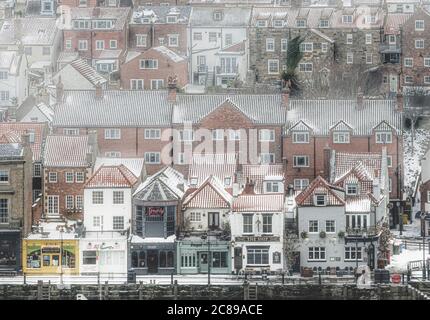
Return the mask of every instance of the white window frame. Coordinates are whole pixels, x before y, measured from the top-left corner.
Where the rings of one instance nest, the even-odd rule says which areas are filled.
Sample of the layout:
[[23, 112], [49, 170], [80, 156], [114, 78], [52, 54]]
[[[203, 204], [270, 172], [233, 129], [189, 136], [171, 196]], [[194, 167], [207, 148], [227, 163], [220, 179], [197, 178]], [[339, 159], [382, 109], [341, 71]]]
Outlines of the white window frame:
[[[315, 194], [314, 197], [314, 206], [327, 206], [327, 195], [323, 194]], [[323, 201], [323, 203], [319, 203], [322, 199]]]
[[[268, 66], [267, 64], [268, 70], [268, 74], [279, 74], [279, 60], [277, 59], [268, 59]], [[273, 63], [275, 67], [276, 65], [276, 69], [277, 70], [273, 71], [275, 69], [270, 68], [272, 67], [271, 63]]]
[[[415, 49], [424, 49], [425, 47], [425, 40], [423, 39], [415, 39]], [[421, 45], [422, 43], [422, 47]]]
[[[179, 47], [179, 34], [169, 34], [168, 37], [168, 46], [171, 47]], [[176, 44], [171, 42], [173, 39], [176, 40]]]
[[281, 39], [281, 52], [287, 52], [288, 48], [288, 39]]
[[309, 132], [305, 131], [301, 132], [293, 132], [292, 137], [292, 143], [295, 144], [308, 144], [310, 140], [310, 136]]
[[74, 209], [75, 203], [74, 196], [72, 195], [66, 195], [65, 198], [65, 205], [66, 209]]
[[347, 183], [345, 187], [346, 195], [352, 195], [356, 196], [359, 195], [359, 185], [356, 183]]
[[408, 84], [412, 84], [413, 82], [413, 77], [411, 76], [405, 76], [404, 81], [404, 82]]
[[[145, 163], [150, 164], [160, 164], [161, 158], [160, 152], [145, 152]], [[151, 161], [151, 157], [155, 156], [155, 160], [153, 161]]]
[[215, 141], [223, 141], [225, 138], [225, 134], [223, 129], [213, 129], [212, 132], [212, 140]]
[[144, 139], [149, 140], [157, 140], [161, 139], [161, 129], [155, 129], [151, 128], [150, 130], [149, 128], [144, 130]]
[[365, 44], [372, 44], [372, 40], [373, 38], [371, 33], [367, 33], [365, 36]]
[[48, 195], [47, 200], [47, 213], [50, 214], [59, 214], [59, 196], [57, 195]]
[[[293, 158], [293, 167], [296, 168], [309, 167], [309, 156], [305, 155], [294, 155]], [[305, 159], [305, 163], [304, 165], [300, 165], [299, 166], [298, 161], [300, 158], [304, 158]]]
[[147, 47], [147, 35], [145, 34], [136, 34], [136, 47]]
[[426, 67], [430, 67], [430, 57], [424, 57], [424, 66]]
[[230, 141], [240, 141], [241, 137], [241, 133], [240, 129], [236, 130], [230, 129], [228, 129], [228, 137]]
[[200, 222], [202, 221], [201, 217], [202, 219], [202, 213], [198, 211], [192, 211], [194, 212], [190, 212], [189, 216], [190, 220], [190, 222]]
[[[319, 221], [317, 220], [309, 220], [308, 223], [308, 233], [311, 234], [317, 234], [319, 231]], [[316, 226], [316, 231], [315, 232], [315, 228]], [[316, 222], [316, 225], [315, 224]]]
[[130, 89], [133, 90], [144, 90], [144, 79], [130, 79]]
[[[329, 234], [333, 234], [336, 233], [336, 220], [326, 220], [325, 223], [325, 232]], [[335, 230], [331, 231], [328, 231], [328, 222], [331, 222], [329, 223], [333, 222], [333, 229]]]
[[314, 52], [313, 51], [313, 42], [304, 42], [300, 44], [300, 51], [306, 53]]
[[57, 183], [58, 181], [58, 173], [56, 172], [49, 172], [48, 175], [48, 182], [51, 183]]
[[404, 59], [404, 66], [407, 67], [413, 67], [413, 58], [407, 57], [405, 58]]
[[104, 130], [104, 136], [105, 140], [120, 140], [121, 138], [121, 129], [117, 128], [110, 128]]
[[[387, 144], [392, 143], [392, 132], [376, 132], [376, 137], [375, 139], [377, 144]], [[383, 137], [385, 138], [387, 139], [383, 139]]]
[[[415, 20], [415, 31], [424, 31], [425, 29], [425, 24], [424, 20]], [[421, 26], [422, 23], [422, 28]]]
[[347, 58], [346, 63], [349, 64], [353, 64], [354, 62], [353, 63], [354, 57], [353, 52], [347, 52]]
[[373, 57], [372, 53], [366, 53], [366, 64], [373, 64]]
[[75, 128], [66, 128], [64, 129], [63, 130], [63, 134], [66, 135], [79, 135], [79, 129]]
[[294, 179], [294, 189], [297, 190], [304, 190], [309, 184], [309, 179], [304, 179], [300, 178], [298, 179]]
[[88, 51], [88, 40], [78, 40], [78, 51]]
[[68, 183], [74, 183], [74, 174], [73, 170], [72, 172], [68, 171], [70, 172], [65, 172], [65, 182]]
[[348, 132], [333, 132], [333, 143], [336, 144], [346, 144], [350, 143], [350, 133]]
[[105, 48], [105, 41], [103, 40], [97, 40], [95, 41], [96, 49], [94, 50], [104, 50]]
[[109, 48], [112, 49], [117, 49], [118, 45], [118, 43], [116, 39], [113, 39], [109, 40]]
[[[164, 86], [164, 79], [151, 79], [150, 82], [151, 86], [151, 90], [159, 90], [163, 88]], [[153, 84], [155, 83], [156, 85]], [[161, 82], [161, 86], [160, 84]]]
[[121, 204], [121, 205], [125, 203], [125, 198], [124, 191], [120, 190], [114, 190], [112, 194], [113, 204]]
[[259, 132], [259, 141], [262, 142], [274, 142], [275, 140], [275, 130], [269, 129], [260, 129]]
[[353, 34], [349, 33], [346, 35], [346, 44], [348, 45], [352, 45], [353, 43]]
[[321, 45], [321, 52], [325, 53], [328, 52], [328, 43], [326, 42], [322, 42]]
[[[139, 61], [139, 65], [140, 69], [145, 70], [157, 70], [158, 68], [158, 59], [142, 59]], [[150, 67], [149, 62], [151, 62], [151, 66]], [[148, 62], [148, 66], [146, 66], [147, 63], [145, 62]]]
[[92, 204], [95, 205], [103, 205], [104, 203], [104, 192], [99, 190], [95, 191], [92, 191]]
[[266, 38], [266, 52], [274, 52], [275, 50], [275, 40], [272, 38]]
[[75, 183], [84, 183], [85, 181], [85, 176], [84, 172], [83, 172], [77, 171], [79, 172], [75, 172]]
[[[350, 246], [345, 246], [344, 255], [344, 261], [363, 261], [363, 249], [362, 247]], [[354, 253], [355, 257], [353, 259], [352, 257]], [[349, 256], [349, 258], [347, 258], [347, 253]]]
[[275, 154], [273, 153], [260, 153], [259, 157], [260, 161], [260, 164], [274, 164], [275, 162]]
[[[309, 62], [304, 62], [306, 63], [299, 63], [299, 72], [313, 72], [313, 63]], [[310, 65], [310, 69], [309, 67]]]

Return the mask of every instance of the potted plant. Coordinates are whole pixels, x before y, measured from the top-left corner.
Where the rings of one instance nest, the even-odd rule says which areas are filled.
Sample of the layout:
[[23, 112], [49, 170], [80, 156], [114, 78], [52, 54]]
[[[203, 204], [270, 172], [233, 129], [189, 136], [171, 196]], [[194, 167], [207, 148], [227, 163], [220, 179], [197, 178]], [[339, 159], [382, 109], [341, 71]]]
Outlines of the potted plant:
[[340, 238], [344, 238], [345, 234], [345, 232], [343, 231], [339, 231], [338, 234], [339, 239]]
[[302, 231], [301, 234], [301, 238], [304, 239], [308, 237], [308, 233], [306, 231]]
[[321, 231], [319, 234], [320, 238], [325, 238], [326, 236], [326, 232], [325, 231]]

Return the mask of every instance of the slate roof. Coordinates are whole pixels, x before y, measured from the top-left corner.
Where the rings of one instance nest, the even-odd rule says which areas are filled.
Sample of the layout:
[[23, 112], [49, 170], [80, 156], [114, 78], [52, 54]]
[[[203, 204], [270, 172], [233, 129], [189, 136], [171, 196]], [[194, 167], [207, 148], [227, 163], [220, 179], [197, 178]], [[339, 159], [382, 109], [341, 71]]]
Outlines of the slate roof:
[[[115, 20], [111, 29], [106, 29], [106, 31], [119, 30], [124, 30], [126, 24], [128, 20], [128, 16], [130, 12], [130, 8], [118, 7], [113, 8], [105, 7], [99, 7], [95, 8], [71, 8], [70, 12], [71, 16], [72, 24], [68, 29], [73, 28], [73, 20], [80, 19], [110, 19]], [[95, 11], [99, 9], [99, 15]], [[102, 31], [101, 29], [97, 31]]]
[[[193, 27], [242, 27], [244, 28], [248, 26], [250, 20], [251, 14], [251, 8], [231, 7], [226, 8], [220, 7], [208, 7], [193, 7], [190, 18], [190, 25]], [[213, 19], [214, 12], [222, 10], [223, 16], [222, 21], [217, 21]]]
[[79, 127], [108, 127], [112, 126], [117, 127], [162, 126], [170, 126], [172, 109], [172, 104], [168, 102], [168, 98], [167, 91], [104, 90], [102, 98], [96, 98], [93, 90], [74, 90], [72, 91], [65, 91], [63, 101], [57, 106], [53, 122], [53, 126]]
[[0, 160], [16, 159], [20, 159], [23, 155], [23, 150], [24, 150], [22, 145], [18, 143], [10, 143], [4, 144], [6, 143], [0, 143]]
[[388, 13], [386, 16], [384, 26], [384, 30], [385, 34], [399, 34], [400, 32], [400, 28], [412, 15], [412, 13]]
[[[29, 17], [27, 18], [20, 18], [12, 20], [6, 20], [2, 26], [0, 32], [0, 45], [9, 44], [16, 44], [19, 39], [23, 45], [53, 45], [56, 34], [61, 31], [57, 27], [57, 22], [56, 18], [46, 18], [48, 17], [41, 18]], [[20, 34], [15, 34], [17, 29], [17, 24], [20, 24]]]
[[138, 179], [127, 167], [122, 164], [118, 166], [107, 166], [103, 165], [97, 169], [97, 170], [92, 176], [85, 184], [85, 188], [131, 188], [137, 183]]
[[167, 22], [167, 15], [177, 15], [177, 23], [188, 23], [191, 11], [191, 6], [140, 6], [134, 10], [130, 20], [130, 24], [141, 24], [141, 18], [145, 16], [154, 18], [154, 24], [163, 24]]
[[43, 165], [46, 167], [87, 167], [88, 165], [86, 155], [91, 152], [88, 136], [83, 135], [79, 136], [57, 135], [48, 135], [46, 139], [43, 157]]
[[241, 195], [234, 199], [233, 204], [233, 212], [282, 212], [284, 208], [284, 204], [285, 198], [283, 194], [258, 194], [252, 195], [247, 194]]
[[224, 103], [227, 102], [244, 114], [249, 118], [251, 122], [258, 124], [284, 124], [287, 117], [287, 110], [280, 94], [276, 95], [265, 95], [245, 94], [225, 95], [221, 94], [215, 95], [185, 95], [181, 94], [177, 96], [177, 102], [173, 109], [173, 123], [182, 123], [187, 122], [198, 123], [205, 117], [215, 110]]
[[396, 111], [396, 102], [393, 100], [363, 100], [363, 109], [358, 109], [356, 105], [356, 100], [301, 100], [289, 99], [288, 119], [286, 128], [288, 130], [295, 126], [298, 122], [303, 121], [306, 125], [310, 126], [316, 135], [328, 135], [331, 127], [335, 125], [341, 120], [351, 126], [354, 134], [363, 136], [372, 134], [372, 130], [382, 122], [386, 122], [396, 129], [397, 134], [401, 134], [402, 126], [402, 117], [401, 113]]
[[108, 81], [102, 76], [92, 67], [83, 59], [78, 59], [71, 62], [70, 65], [76, 70], [93, 85], [106, 83]]

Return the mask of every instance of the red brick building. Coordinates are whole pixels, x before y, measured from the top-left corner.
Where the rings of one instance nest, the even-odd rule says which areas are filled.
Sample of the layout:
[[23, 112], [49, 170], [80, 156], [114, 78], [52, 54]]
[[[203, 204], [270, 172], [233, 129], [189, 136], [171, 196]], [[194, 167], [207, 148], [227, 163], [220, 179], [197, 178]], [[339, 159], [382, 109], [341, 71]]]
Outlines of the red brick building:
[[105, 8], [96, 7], [92, 8], [73, 8], [70, 10], [71, 16], [71, 21], [70, 25], [65, 27], [63, 36], [64, 40], [63, 50], [66, 52], [78, 52], [80, 56], [88, 60], [89, 62], [98, 72], [108, 74], [118, 70], [120, 65], [123, 60], [127, 48], [128, 26], [128, 19], [131, 11], [130, 8]]
[[125, 62], [121, 67], [121, 89], [141, 90], [146, 89], [156, 90], [164, 88], [167, 86], [169, 76], [177, 76], [177, 85], [180, 89], [188, 83], [188, 66], [186, 58], [185, 58], [163, 46], [151, 48], [144, 52], [132, 51], [128, 52]]
[[76, 136], [58, 135], [49, 135], [46, 140], [43, 158], [44, 168], [44, 209], [45, 217], [57, 217], [61, 216], [72, 219], [83, 219], [83, 204], [84, 184], [91, 175], [97, 152], [97, 147], [95, 142], [95, 138], [87, 135]]
[[191, 6], [147, 6], [134, 9], [129, 26], [130, 30], [129, 35], [129, 48], [138, 51], [145, 51], [152, 47], [164, 46], [182, 55], [187, 55], [187, 27], [191, 10]]

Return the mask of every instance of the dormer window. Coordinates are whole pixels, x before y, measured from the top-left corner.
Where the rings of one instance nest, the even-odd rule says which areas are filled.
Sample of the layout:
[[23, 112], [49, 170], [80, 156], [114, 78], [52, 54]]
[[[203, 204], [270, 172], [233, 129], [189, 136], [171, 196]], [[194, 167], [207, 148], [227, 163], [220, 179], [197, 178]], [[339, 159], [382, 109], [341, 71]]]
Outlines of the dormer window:
[[265, 20], [257, 20], [257, 27], [267, 27], [267, 21]]
[[323, 19], [321, 21], [320, 19], [319, 27], [322, 28], [328, 28], [329, 26], [329, 20]]
[[314, 205], [317, 206], [326, 206], [326, 195], [315, 195], [314, 198]]
[[213, 14], [213, 19], [216, 21], [221, 21], [223, 17], [223, 15], [221, 11], [215, 11]]
[[353, 16], [351, 15], [343, 15], [342, 18], [342, 23], [347, 24], [352, 24], [353, 20]]
[[112, 21], [110, 20], [97, 20], [93, 22], [93, 25], [94, 29], [111, 29], [112, 27]]
[[296, 27], [301, 28], [305, 28], [306, 26], [306, 20], [304, 19], [300, 19], [296, 20]]
[[226, 186], [226, 187], [231, 185], [232, 179], [231, 177], [225, 177], [224, 180], [224, 186]]
[[279, 193], [281, 190], [281, 183], [276, 181], [268, 181], [266, 182], [265, 183], [265, 193]]
[[197, 186], [198, 178], [196, 177], [191, 177], [190, 180], [190, 185], [193, 186]]
[[278, 28], [282, 28], [284, 26], [284, 22], [285, 21], [281, 20], [277, 19], [279, 20], [274, 20], [273, 23], [273, 27]]
[[376, 143], [380, 144], [391, 143], [392, 143], [392, 133], [390, 132], [377, 132], [376, 135]]
[[349, 195], [357, 195], [358, 193], [358, 185], [354, 183], [348, 183], [346, 186], [346, 194]]
[[177, 21], [177, 17], [175, 16], [167, 16], [167, 23], [176, 23]]

